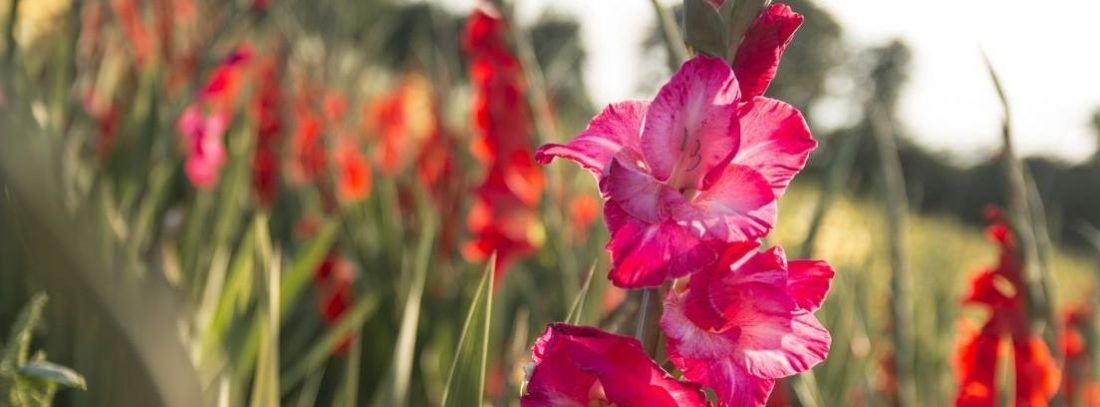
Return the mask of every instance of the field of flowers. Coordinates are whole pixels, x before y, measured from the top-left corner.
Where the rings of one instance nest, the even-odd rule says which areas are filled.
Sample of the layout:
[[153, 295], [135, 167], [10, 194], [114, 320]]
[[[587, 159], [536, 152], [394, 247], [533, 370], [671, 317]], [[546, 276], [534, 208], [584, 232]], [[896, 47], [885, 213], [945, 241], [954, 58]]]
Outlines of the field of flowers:
[[[592, 107], [575, 72], [582, 59], [567, 21], [528, 27], [515, 23], [514, 1], [485, 1], [463, 16], [428, 2], [307, 0], [0, 0], [0, 387], [0, 406], [315, 406], [928, 406], [1100, 406], [1096, 312], [1100, 233], [1082, 223], [1083, 244], [1064, 243], [1029, 166], [1015, 154], [1007, 102], [1002, 148], [993, 162], [999, 194], [980, 215], [985, 227], [959, 220], [965, 215], [915, 210], [911, 161], [892, 115], [896, 97], [888, 89], [904, 49], [884, 46], [865, 75], [876, 85], [863, 101], [862, 137], [820, 136], [806, 119], [804, 100], [783, 100], [802, 83], [783, 69], [785, 50], [801, 65], [808, 55], [798, 36], [827, 31], [810, 1], [686, 0], [674, 9], [653, 0], [659, 81], [648, 98]], [[861, 178], [860, 163], [869, 155], [874, 176]]]

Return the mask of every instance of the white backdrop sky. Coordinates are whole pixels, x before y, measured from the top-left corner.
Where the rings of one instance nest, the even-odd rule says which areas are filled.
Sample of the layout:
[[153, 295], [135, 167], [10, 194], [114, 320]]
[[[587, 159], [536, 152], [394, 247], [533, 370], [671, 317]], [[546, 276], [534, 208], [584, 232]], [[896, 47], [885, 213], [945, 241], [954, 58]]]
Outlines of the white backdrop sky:
[[[901, 38], [913, 48], [913, 74], [903, 96], [901, 117], [916, 141], [936, 151], [943, 151], [967, 162], [993, 153], [999, 144], [1000, 108], [978, 51], [984, 48], [998, 69], [1009, 95], [1020, 149], [1027, 154], [1045, 154], [1075, 161], [1088, 157], [1097, 147], [1089, 122], [1092, 113], [1100, 104], [1100, 0], [1062, 0], [1054, 3], [1019, 0], [925, 0], [817, 0], [841, 22], [847, 42], [860, 47], [882, 44], [893, 38]], [[655, 19], [648, 0], [517, 0], [520, 23], [532, 23], [548, 8], [579, 19], [588, 58], [585, 74], [593, 100], [600, 105], [619, 100], [652, 96], [638, 93], [640, 42]], [[455, 11], [464, 12], [476, 5], [478, 0], [438, 0]], [[838, 123], [836, 117], [818, 117], [822, 123]]]

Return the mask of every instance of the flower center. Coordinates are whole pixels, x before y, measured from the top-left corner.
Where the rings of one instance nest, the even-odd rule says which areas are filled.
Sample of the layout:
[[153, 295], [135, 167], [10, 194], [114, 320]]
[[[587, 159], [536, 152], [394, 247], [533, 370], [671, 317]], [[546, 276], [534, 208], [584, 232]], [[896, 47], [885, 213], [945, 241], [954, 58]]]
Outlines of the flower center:
[[616, 404], [608, 401], [601, 382], [597, 379], [589, 390], [588, 403], [588, 407], [616, 407]]
[[690, 200], [694, 195], [697, 187], [700, 170], [702, 169], [702, 153], [701, 155], [702, 144], [699, 138], [692, 138], [688, 129], [684, 126], [678, 149], [678, 160], [668, 180], [667, 185], [678, 190], [686, 197]]

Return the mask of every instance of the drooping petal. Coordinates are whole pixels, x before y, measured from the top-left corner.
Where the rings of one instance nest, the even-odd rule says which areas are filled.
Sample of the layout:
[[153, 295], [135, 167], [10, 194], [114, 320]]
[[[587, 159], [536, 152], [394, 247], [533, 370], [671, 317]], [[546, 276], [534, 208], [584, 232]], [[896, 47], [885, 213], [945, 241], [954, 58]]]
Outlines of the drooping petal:
[[733, 69], [738, 79], [743, 97], [747, 100], [764, 94], [774, 77], [783, 52], [803, 20], [803, 16], [794, 12], [786, 4], [774, 3], [758, 17], [743, 39], [733, 64]]
[[813, 260], [791, 260], [788, 265], [788, 292], [799, 307], [810, 312], [816, 311], [822, 304], [830, 288], [835, 272], [832, 266], [823, 261]]
[[525, 394], [521, 400], [522, 406], [581, 406], [615, 404], [619, 405], [686, 406], [705, 406], [705, 399], [697, 384], [678, 382], [650, 359], [636, 339], [604, 332], [594, 328], [573, 326], [559, 323], [549, 325], [533, 347], [532, 359], [534, 366]]
[[645, 160], [654, 177], [676, 189], [702, 189], [704, 176], [712, 169], [727, 164], [739, 146], [739, 132], [736, 114], [739, 92], [733, 72], [723, 60], [701, 55], [683, 64], [673, 77], [660, 90], [646, 112], [641, 139], [641, 147]]
[[560, 157], [574, 161], [598, 177], [605, 172], [613, 157], [623, 148], [638, 152], [642, 124], [649, 102], [629, 101], [609, 105], [600, 114], [590, 121], [587, 128], [566, 144], [556, 144], [552, 143], [541, 146], [535, 153], [535, 159], [541, 164], [547, 164], [555, 158]]
[[761, 175], [748, 167], [734, 164], [728, 165], [710, 188], [703, 191], [691, 201], [670, 205], [673, 218], [696, 229], [704, 230], [708, 238], [728, 242], [754, 240], [766, 234], [776, 222], [776, 203], [773, 191]]
[[741, 142], [738, 152], [732, 162], [751, 168], [761, 174], [772, 188], [776, 197], [782, 195], [790, 181], [805, 165], [810, 153], [818, 145], [812, 136], [805, 120], [799, 111], [786, 103], [768, 98], [758, 97], [742, 107], [740, 112]]
[[647, 223], [632, 217], [613, 201], [609, 201], [605, 207], [605, 216], [609, 225], [615, 227], [606, 248], [611, 252], [613, 267], [609, 277], [615, 285], [621, 288], [657, 287], [667, 279], [680, 277], [699, 270], [713, 262], [717, 257], [715, 251], [686, 228], [671, 221], [666, 221], [655, 224]]

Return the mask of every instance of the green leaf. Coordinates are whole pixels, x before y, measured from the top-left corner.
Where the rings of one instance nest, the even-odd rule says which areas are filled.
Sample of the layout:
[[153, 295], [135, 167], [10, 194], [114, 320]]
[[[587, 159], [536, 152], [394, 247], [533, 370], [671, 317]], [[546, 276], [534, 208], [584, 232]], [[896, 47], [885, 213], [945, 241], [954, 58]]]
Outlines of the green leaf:
[[325, 332], [324, 336], [311, 347], [304, 356], [283, 374], [281, 383], [282, 387], [281, 393], [285, 396], [300, 382], [307, 376], [314, 373], [323, 366], [325, 362], [336, 350], [345, 337], [352, 335], [361, 328], [364, 322], [374, 314], [378, 306], [378, 298], [372, 294], [363, 298], [330, 329]]
[[493, 291], [493, 277], [495, 269], [496, 253], [489, 260], [470, 306], [456, 350], [447, 383], [443, 391], [443, 406], [481, 406], [483, 402], [489, 335], [491, 327], [491, 318]]
[[318, 234], [294, 260], [290, 266], [288, 272], [284, 275], [280, 295], [280, 315], [287, 315], [309, 280], [314, 269], [321, 263], [331, 247], [337, 234], [339, 223], [335, 220], [329, 220], [321, 228]]
[[24, 378], [55, 383], [63, 386], [85, 390], [87, 389], [84, 377], [70, 368], [45, 361], [35, 361], [27, 364], [20, 369], [20, 375]]
[[686, 44], [697, 52], [701, 52], [718, 57], [724, 57], [727, 50], [727, 30], [719, 11], [705, 0], [684, 0], [684, 40]]
[[418, 243], [414, 266], [413, 281], [409, 289], [404, 310], [393, 361], [393, 384], [390, 402], [394, 405], [407, 405], [409, 384], [411, 380], [413, 360], [418, 329], [424, 288], [431, 255], [434, 237], [434, 225], [428, 223], [423, 229]]
[[12, 328], [3, 357], [0, 361], [0, 371], [5, 370], [11, 371], [22, 367], [26, 362], [33, 331], [40, 321], [42, 311], [48, 299], [47, 295], [38, 292], [23, 309]]
[[592, 263], [592, 265], [584, 283], [573, 302], [569, 312], [564, 320], [565, 323], [577, 325], [580, 324], [582, 318], [584, 305], [587, 300], [588, 294], [590, 290], [598, 261]]

